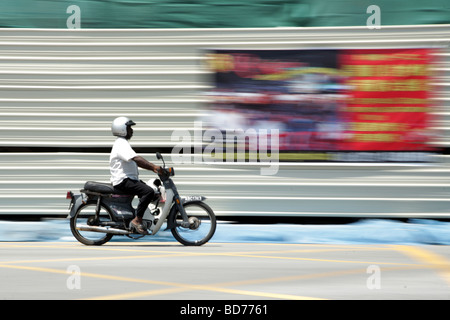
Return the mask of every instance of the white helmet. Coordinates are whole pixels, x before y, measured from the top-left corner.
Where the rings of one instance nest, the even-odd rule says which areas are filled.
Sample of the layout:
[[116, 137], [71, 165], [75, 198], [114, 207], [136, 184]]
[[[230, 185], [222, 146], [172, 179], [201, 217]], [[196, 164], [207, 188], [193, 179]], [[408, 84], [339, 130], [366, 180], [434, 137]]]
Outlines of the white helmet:
[[112, 133], [114, 136], [125, 137], [127, 136], [127, 127], [135, 125], [133, 121], [126, 117], [117, 117], [112, 123], [111, 129]]

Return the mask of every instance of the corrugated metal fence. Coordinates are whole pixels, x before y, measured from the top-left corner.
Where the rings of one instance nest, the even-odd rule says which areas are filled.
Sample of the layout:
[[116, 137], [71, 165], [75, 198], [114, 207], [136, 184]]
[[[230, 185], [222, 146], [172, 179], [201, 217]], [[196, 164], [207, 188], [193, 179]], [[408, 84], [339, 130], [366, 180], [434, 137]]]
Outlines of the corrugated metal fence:
[[[360, 27], [317, 28], [223, 29], [93, 30], [0, 29], [0, 147], [9, 151], [19, 147], [21, 152], [0, 153], [0, 214], [28, 214], [63, 215], [67, 213], [66, 190], [80, 190], [86, 180], [109, 181], [108, 153], [94, 151], [111, 147], [114, 139], [110, 133], [110, 123], [116, 116], [126, 115], [138, 122], [132, 142], [135, 147], [171, 147], [178, 143], [171, 140], [173, 129], [193, 130], [194, 122], [202, 116], [205, 102], [202, 92], [208, 88], [208, 71], [204, 68], [202, 48], [337, 48], [446, 47], [440, 56], [442, 62], [434, 67], [442, 73], [436, 84], [443, 90], [434, 98], [440, 106], [436, 112], [439, 118], [435, 125], [440, 137], [438, 145], [450, 147], [450, 49], [450, 25], [445, 25], [423, 26], [383, 27], [377, 30]], [[266, 176], [260, 174], [261, 165], [226, 163], [218, 165], [196, 163], [177, 165], [175, 180], [182, 194], [204, 194], [218, 215], [369, 217], [419, 217], [450, 218], [450, 167], [446, 156], [440, 156], [435, 164], [423, 165], [415, 164], [321, 163], [280, 163], [278, 175]], [[141, 171], [142, 179], [151, 178], [152, 174]], [[153, 154], [143, 154], [151, 160], [157, 162]], [[33, 152], [37, 150], [51, 150], [56, 152]], [[84, 152], [57, 152], [75, 150]]]

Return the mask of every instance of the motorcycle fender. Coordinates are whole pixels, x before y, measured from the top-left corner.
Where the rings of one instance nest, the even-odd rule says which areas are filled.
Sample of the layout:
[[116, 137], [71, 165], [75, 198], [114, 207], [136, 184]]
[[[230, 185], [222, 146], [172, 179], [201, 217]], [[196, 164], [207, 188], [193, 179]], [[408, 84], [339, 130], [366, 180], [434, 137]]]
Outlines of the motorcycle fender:
[[181, 198], [182, 204], [190, 203], [191, 202], [201, 202], [207, 199], [203, 196], [185, 196]]
[[[167, 228], [164, 230], [170, 230], [176, 227], [175, 220], [174, 218], [178, 210], [177, 206], [175, 203], [171, 208], [170, 212], [167, 219]], [[183, 205], [188, 203], [201, 202], [203, 201], [207, 198], [203, 196], [184, 196], [186, 197], [182, 197], [181, 201]]]
[[72, 201], [69, 214], [67, 218], [72, 218], [78, 210], [79, 208], [83, 203], [83, 198], [81, 194], [79, 195], [74, 195]]

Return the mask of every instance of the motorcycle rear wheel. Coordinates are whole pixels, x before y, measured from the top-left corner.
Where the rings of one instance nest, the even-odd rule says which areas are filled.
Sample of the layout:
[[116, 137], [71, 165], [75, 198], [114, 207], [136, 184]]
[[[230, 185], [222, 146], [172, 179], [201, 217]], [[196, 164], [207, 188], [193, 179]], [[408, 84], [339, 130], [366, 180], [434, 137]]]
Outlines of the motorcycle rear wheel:
[[[96, 206], [97, 205], [96, 201], [89, 201], [80, 207], [76, 213], [70, 220], [70, 228], [73, 235], [80, 243], [87, 245], [101, 245], [111, 240], [113, 236], [112, 234], [102, 233], [99, 232], [83, 231], [77, 229], [77, 226], [82, 225], [88, 225], [94, 222]], [[112, 221], [112, 216], [108, 209], [105, 206], [101, 205], [99, 215], [99, 221], [106, 222]]]

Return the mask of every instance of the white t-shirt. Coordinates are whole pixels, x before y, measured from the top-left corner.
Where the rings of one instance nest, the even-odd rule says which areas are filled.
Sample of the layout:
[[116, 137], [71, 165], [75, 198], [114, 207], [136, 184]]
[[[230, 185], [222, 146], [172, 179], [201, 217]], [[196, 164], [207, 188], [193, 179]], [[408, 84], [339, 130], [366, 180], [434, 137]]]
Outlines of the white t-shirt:
[[111, 182], [114, 186], [120, 184], [124, 179], [129, 178], [132, 180], [139, 180], [138, 175], [138, 167], [135, 161], [131, 159], [138, 155], [131, 147], [129, 143], [126, 139], [122, 137], [118, 137], [115, 142], [112, 148], [110, 156], [110, 162]]

